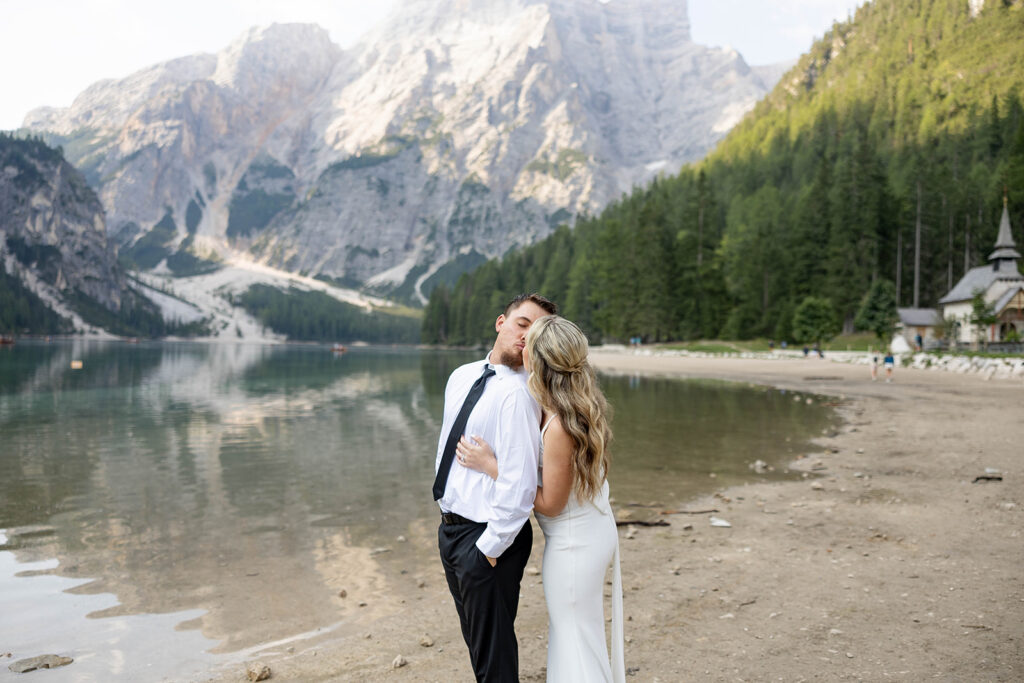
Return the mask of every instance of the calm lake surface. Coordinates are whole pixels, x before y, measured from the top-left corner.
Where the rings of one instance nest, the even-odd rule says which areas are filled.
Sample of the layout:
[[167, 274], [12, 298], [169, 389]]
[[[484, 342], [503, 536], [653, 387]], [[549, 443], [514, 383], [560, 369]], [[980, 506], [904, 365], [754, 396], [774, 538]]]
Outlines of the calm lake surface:
[[[47, 674], [49, 680], [177, 680], [211, 667], [223, 653], [241, 653], [260, 644], [298, 638], [318, 629], [343, 632], [398, 608], [410, 593], [411, 577], [436, 574], [436, 506], [429, 494], [446, 378], [455, 367], [480, 353], [359, 348], [338, 356], [319, 346], [160, 344], [75, 341], [0, 348], [0, 653], [13, 652], [0, 669], [0, 681], [14, 676], [5, 664], [20, 658], [50, 653], [74, 656], [75, 664]], [[673, 507], [719, 487], [786, 474], [754, 475], [747, 465], [757, 459], [782, 464], [807, 448], [807, 441], [836, 423], [833, 413], [817, 399], [767, 388], [712, 382], [602, 375], [602, 384], [614, 409], [612, 496], [620, 507], [631, 502]]]

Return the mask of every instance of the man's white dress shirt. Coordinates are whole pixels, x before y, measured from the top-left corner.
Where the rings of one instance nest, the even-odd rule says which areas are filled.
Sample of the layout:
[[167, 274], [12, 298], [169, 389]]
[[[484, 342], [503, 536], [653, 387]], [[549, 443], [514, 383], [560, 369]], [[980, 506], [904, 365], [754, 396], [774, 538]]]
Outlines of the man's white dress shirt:
[[[536, 494], [541, 409], [526, 387], [527, 372], [523, 369], [517, 371], [503, 365], [491, 364], [497, 374], [487, 380], [483, 393], [470, 414], [465, 431], [465, 435], [480, 435], [493, 449], [498, 461], [498, 478], [494, 481], [488, 474], [471, 470], [453, 459], [444, 494], [438, 501], [442, 511], [455, 513], [474, 521], [486, 523], [487, 527], [475, 544], [485, 556], [498, 557], [510, 546], [531, 512]], [[472, 386], [482, 373], [488, 358], [461, 366], [452, 373], [446, 386], [444, 416], [435, 463], [436, 473], [451, 428]]]

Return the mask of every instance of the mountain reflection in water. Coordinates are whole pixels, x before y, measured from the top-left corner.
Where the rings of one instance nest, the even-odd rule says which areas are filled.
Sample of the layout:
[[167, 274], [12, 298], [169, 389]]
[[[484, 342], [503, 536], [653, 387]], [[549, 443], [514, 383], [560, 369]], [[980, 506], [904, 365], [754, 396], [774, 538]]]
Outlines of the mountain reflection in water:
[[[234, 651], [323, 627], [354, 631], [365, 621], [397, 610], [415, 592], [413, 577], [436, 574], [436, 506], [429, 495], [446, 379], [451, 370], [479, 353], [358, 348], [340, 356], [323, 347], [171, 343], [134, 345], [77, 341], [47, 344], [21, 343], [0, 353], [0, 539], [0, 605], [41, 575], [53, 578], [50, 601], [82, 594], [115, 596], [70, 621], [68, 628], [93, 629], [96, 620], [134, 615], [175, 615], [215, 643], [217, 651]], [[773, 464], [787, 461], [835, 419], [829, 410], [776, 390], [723, 383], [602, 376], [602, 382], [614, 410], [612, 494], [621, 506], [631, 502], [676, 506], [701, 493], [755, 477], [747, 466], [757, 458]], [[5, 647], [10, 651], [46, 640], [29, 619], [5, 610]], [[81, 370], [71, 370], [71, 360], [82, 360]], [[28, 577], [15, 574], [40, 566]], [[97, 661], [110, 654], [94, 650]]]

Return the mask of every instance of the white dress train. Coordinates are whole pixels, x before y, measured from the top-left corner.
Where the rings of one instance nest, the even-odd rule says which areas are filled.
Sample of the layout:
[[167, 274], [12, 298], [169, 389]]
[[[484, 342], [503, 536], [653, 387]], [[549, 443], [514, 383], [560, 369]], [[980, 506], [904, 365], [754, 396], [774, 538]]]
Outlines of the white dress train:
[[[553, 517], [535, 513], [545, 539], [542, 574], [544, 591], [549, 617], [549, 636], [547, 662], [547, 681], [551, 683], [625, 683], [623, 640], [622, 593], [617, 529], [609, 501], [609, 486], [606, 480], [595, 500], [582, 503], [571, 493], [565, 510]], [[610, 563], [613, 571], [611, 639], [611, 662], [609, 658], [604, 626], [604, 601], [605, 573]], [[548, 425], [550, 420], [542, 428], [542, 436]]]

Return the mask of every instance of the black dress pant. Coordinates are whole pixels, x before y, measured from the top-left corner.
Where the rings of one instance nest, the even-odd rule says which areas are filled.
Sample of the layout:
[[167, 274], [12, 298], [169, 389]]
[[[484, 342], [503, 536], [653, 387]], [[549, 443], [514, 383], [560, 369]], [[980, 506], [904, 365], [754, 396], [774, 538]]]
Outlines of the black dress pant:
[[493, 568], [475, 544], [487, 525], [480, 523], [446, 524], [442, 522], [438, 530], [439, 548], [449, 587], [459, 615], [463, 636], [469, 649], [476, 680], [480, 682], [518, 682], [518, 645], [513, 623], [517, 614], [521, 580], [532, 549], [532, 524], [527, 520], [510, 547], [497, 560], [497, 565]]

